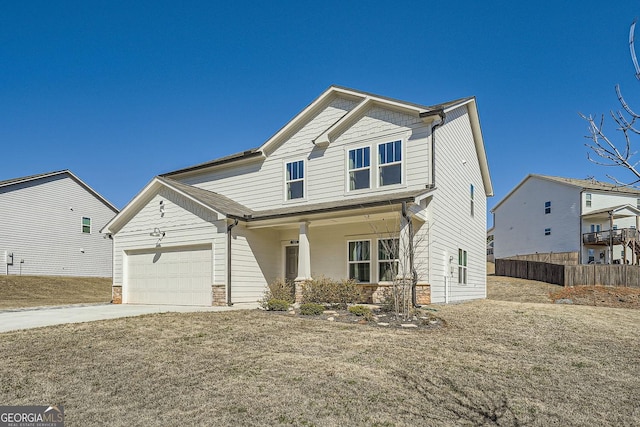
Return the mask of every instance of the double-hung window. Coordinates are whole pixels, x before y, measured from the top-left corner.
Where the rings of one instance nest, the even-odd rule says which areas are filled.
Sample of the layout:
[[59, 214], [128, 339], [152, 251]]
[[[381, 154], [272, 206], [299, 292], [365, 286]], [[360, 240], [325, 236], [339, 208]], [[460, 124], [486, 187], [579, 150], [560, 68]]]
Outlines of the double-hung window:
[[389, 239], [378, 239], [378, 281], [386, 281], [390, 282], [394, 280], [398, 273], [399, 263], [399, 239], [395, 238]]
[[364, 147], [350, 150], [348, 154], [349, 158], [349, 190], [357, 190], [370, 188], [370, 147]]
[[467, 284], [467, 251], [465, 250], [459, 249], [458, 258], [458, 284]]
[[[592, 194], [590, 193], [586, 193], [585, 196], [585, 207], [591, 207], [592, 205]], [[639, 201], [640, 201], [640, 199], [636, 199]]]
[[551, 201], [546, 201], [545, 204], [545, 214], [550, 214], [551, 212]]
[[401, 141], [396, 141], [392, 142], [384, 143], [378, 145], [378, 156], [379, 178], [379, 186], [384, 186], [396, 184], [400, 184], [402, 181], [402, 146]]
[[472, 183], [470, 186], [470, 214], [473, 218], [474, 214], [474, 187]]
[[360, 241], [352, 241], [348, 242], [348, 253], [349, 275], [349, 279], [353, 279], [359, 282], [370, 282], [371, 274], [371, 252], [370, 248], [371, 242], [368, 240], [364, 240]]
[[91, 218], [87, 217], [82, 217], [82, 233], [87, 234], [91, 234]]
[[304, 160], [286, 163], [286, 193], [287, 200], [298, 199], [304, 197]]

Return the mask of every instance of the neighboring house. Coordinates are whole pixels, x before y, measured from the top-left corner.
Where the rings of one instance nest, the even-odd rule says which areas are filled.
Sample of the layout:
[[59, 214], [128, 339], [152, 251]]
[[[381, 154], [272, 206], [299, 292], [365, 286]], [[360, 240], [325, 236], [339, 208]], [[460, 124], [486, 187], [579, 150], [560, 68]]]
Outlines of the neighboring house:
[[640, 190], [618, 186], [589, 179], [585, 180], [530, 174], [491, 210], [494, 217], [494, 254], [496, 259], [535, 254], [574, 253], [578, 263], [636, 263], [638, 216], [640, 212]]
[[487, 253], [486, 251], [487, 257], [487, 261], [490, 262], [495, 262], [494, 249], [494, 229], [492, 226], [487, 232]]
[[0, 274], [105, 277], [112, 277], [112, 242], [100, 233], [100, 229], [119, 212], [114, 206], [70, 171], [63, 170], [48, 173], [0, 181]]
[[402, 277], [416, 276], [415, 297], [420, 302], [443, 302], [482, 298], [486, 296], [485, 253], [486, 197], [493, 194], [475, 99], [467, 98], [428, 107], [332, 85], [260, 147], [155, 177], [104, 229], [114, 240], [114, 301], [129, 303], [165, 303], [205, 305], [255, 301], [262, 297], [267, 284], [281, 277], [299, 284], [312, 277], [353, 278], [376, 300], [380, 290], [394, 281], [393, 266], [410, 266], [398, 269]]

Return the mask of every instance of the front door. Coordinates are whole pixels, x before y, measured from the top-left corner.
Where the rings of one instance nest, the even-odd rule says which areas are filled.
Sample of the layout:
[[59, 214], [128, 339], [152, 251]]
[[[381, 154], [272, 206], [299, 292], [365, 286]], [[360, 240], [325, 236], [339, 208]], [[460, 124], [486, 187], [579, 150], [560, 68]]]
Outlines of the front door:
[[285, 251], [285, 277], [288, 282], [293, 282], [298, 275], [298, 246], [286, 246]]

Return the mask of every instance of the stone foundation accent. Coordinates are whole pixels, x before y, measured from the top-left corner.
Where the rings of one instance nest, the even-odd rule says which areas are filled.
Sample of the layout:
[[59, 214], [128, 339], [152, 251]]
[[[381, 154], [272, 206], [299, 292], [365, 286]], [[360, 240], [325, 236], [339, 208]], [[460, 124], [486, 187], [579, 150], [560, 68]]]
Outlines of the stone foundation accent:
[[111, 303], [114, 304], [122, 304], [122, 286], [120, 285], [113, 285], [112, 288], [112, 299]]
[[226, 297], [226, 285], [212, 285], [212, 306], [223, 306], [227, 304]]
[[305, 282], [306, 281], [295, 281], [295, 302], [297, 303], [301, 303], [302, 301], [302, 288]]
[[[374, 304], [379, 304], [383, 301], [385, 294], [391, 291], [392, 285], [388, 284], [360, 284], [359, 286], [363, 295], [363, 303]], [[416, 300], [417, 304], [422, 305], [431, 304], [430, 284], [416, 284]]]

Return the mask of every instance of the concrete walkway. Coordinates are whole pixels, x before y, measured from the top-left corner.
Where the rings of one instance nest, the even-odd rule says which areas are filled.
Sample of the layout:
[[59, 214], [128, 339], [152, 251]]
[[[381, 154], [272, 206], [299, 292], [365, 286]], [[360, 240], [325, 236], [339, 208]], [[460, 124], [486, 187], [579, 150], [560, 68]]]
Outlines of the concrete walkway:
[[78, 323], [135, 316], [154, 313], [175, 312], [217, 312], [247, 309], [254, 309], [258, 307], [258, 303], [239, 303], [232, 306], [212, 307], [190, 306], [154, 305], [120, 304], [110, 304], [99, 304], [41, 307], [4, 310], [0, 310], [0, 333], [4, 332], [70, 323]]

